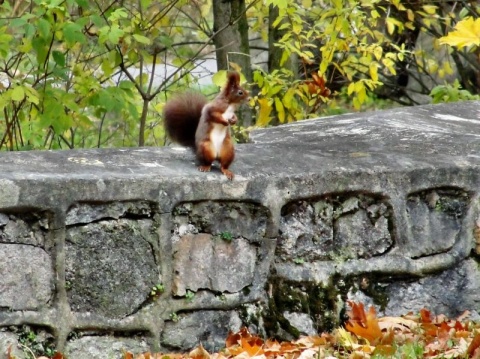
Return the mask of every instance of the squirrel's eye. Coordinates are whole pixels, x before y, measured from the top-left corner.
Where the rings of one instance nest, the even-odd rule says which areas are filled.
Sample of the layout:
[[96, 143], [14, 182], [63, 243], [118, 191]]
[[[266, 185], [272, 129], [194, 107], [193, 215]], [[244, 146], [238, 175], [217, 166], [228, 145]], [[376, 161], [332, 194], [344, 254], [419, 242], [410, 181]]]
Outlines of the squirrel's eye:
[[239, 96], [242, 96], [244, 94], [242, 90], [239, 90], [238, 93]]

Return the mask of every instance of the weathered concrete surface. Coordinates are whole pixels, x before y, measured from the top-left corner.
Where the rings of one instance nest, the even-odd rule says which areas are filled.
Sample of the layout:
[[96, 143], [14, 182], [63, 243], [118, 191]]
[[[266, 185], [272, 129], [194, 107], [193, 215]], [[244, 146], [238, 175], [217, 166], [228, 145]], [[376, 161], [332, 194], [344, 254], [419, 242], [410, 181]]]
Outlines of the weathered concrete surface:
[[180, 315], [176, 321], [167, 323], [165, 329], [162, 334], [161, 341], [162, 345], [173, 350], [181, 350], [186, 351], [192, 347], [192, 343], [201, 344], [209, 351], [218, 351], [224, 347], [225, 340], [229, 331], [235, 332], [241, 329], [242, 322], [238, 314], [234, 311], [213, 311], [205, 310], [184, 315]]
[[105, 336], [87, 336], [77, 339], [71, 340], [66, 347], [65, 354], [68, 358], [82, 359], [101, 358], [123, 358], [126, 350], [136, 354], [144, 353], [149, 351], [149, 347], [146, 341], [142, 339]]
[[149, 242], [154, 243], [157, 239], [152, 220], [144, 219], [127, 219], [123, 218], [116, 220], [104, 220], [77, 227], [69, 227], [66, 232], [65, 258], [66, 286], [69, 303], [72, 311], [97, 313], [110, 317], [124, 317], [136, 311], [145, 301], [151, 288], [159, 282], [159, 275], [154, 253]]
[[10, 261], [0, 264], [0, 325], [7, 329], [25, 324], [55, 334], [58, 349], [92, 358], [102, 358], [98, 350], [162, 350], [187, 350], [200, 342], [217, 350], [226, 332], [244, 325], [266, 335], [287, 338], [329, 329], [340, 323], [347, 298], [375, 304], [382, 312], [399, 314], [424, 307], [454, 316], [467, 309], [478, 317], [480, 310], [480, 272], [478, 268], [480, 235], [480, 102], [467, 102], [330, 117], [252, 132], [253, 143], [237, 146], [234, 182], [227, 181], [216, 168], [209, 174], [197, 172], [191, 152], [175, 148], [156, 148], [0, 153], [0, 253]]

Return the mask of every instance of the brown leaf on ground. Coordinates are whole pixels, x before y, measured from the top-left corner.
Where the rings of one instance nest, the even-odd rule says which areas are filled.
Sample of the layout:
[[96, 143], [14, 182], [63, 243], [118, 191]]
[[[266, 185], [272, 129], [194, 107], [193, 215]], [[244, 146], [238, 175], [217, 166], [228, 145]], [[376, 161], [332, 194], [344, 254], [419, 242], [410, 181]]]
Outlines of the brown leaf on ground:
[[[134, 357], [132, 353], [126, 352], [123, 359], [308, 359], [330, 358], [341, 359], [351, 358], [356, 359], [370, 358], [376, 355], [404, 358], [405, 354], [401, 352], [402, 345], [414, 343], [421, 346], [423, 357], [433, 359], [449, 358], [456, 359], [480, 359], [480, 324], [470, 321], [462, 322], [468, 316], [466, 312], [456, 319], [450, 319], [443, 315], [433, 316], [431, 312], [423, 308], [418, 315], [410, 313], [401, 317], [389, 317], [377, 318], [375, 310], [372, 306], [367, 312], [362, 303], [349, 302], [350, 307], [349, 318], [345, 326], [337, 328], [331, 333], [323, 333], [319, 335], [302, 337], [292, 342], [272, 340], [265, 340], [243, 328], [238, 333], [229, 333], [226, 339], [226, 348], [219, 353], [209, 354], [201, 345], [187, 354], [172, 353], [168, 354], [157, 353], [153, 354], [145, 353]], [[62, 355], [50, 359], [63, 359]]]
[[257, 336], [252, 335], [246, 328], [242, 328], [239, 332], [234, 334], [230, 333], [227, 338], [226, 343], [226, 350], [230, 355], [235, 356], [245, 353], [252, 357], [261, 355], [265, 354], [263, 347], [264, 343], [262, 339]]
[[425, 324], [429, 323], [433, 323], [432, 322], [431, 312], [424, 308], [423, 307], [420, 311], [420, 313], [421, 323]]
[[210, 359], [210, 354], [206, 351], [202, 345], [201, 343], [197, 348], [193, 349], [188, 355], [188, 358], [195, 359]]
[[420, 325], [417, 322], [411, 319], [407, 319], [403, 317], [383, 317], [378, 319], [378, 323], [382, 331], [385, 330], [392, 330], [396, 332], [409, 333]]
[[348, 314], [350, 318], [347, 322], [345, 328], [352, 333], [369, 341], [371, 344], [380, 342], [382, 338], [382, 332], [379, 325], [376, 315], [375, 309], [372, 305], [368, 312], [369, 313], [365, 312], [364, 307], [362, 303], [357, 304], [349, 301], [348, 303], [352, 309]]
[[477, 350], [480, 346], [480, 332], [476, 332], [470, 344], [467, 349], [467, 355], [471, 357], [472, 357]]

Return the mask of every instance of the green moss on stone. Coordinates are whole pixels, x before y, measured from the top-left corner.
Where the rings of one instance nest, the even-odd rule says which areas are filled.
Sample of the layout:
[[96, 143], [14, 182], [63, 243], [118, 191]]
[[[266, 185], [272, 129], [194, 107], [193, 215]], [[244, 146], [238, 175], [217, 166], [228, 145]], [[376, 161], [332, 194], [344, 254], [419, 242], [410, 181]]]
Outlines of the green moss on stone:
[[338, 314], [341, 310], [343, 303], [340, 299], [342, 293], [333, 280], [329, 285], [324, 285], [312, 282], [296, 282], [290, 281], [280, 278], [272, 278], [272, 296], [269, 298], [268, 307], [264, 315], [264, 323], [266, 332], [270, 336], [277, 336], [282, 332], [287, 333], [294, 338], [298, 338], [300, 334], [299, 330], [290, 324], [283, 314], [286, 312], [291, 312], [309, 314], [314, 326], [318, 332], [330, 331], [339, 325], [341, 320]]

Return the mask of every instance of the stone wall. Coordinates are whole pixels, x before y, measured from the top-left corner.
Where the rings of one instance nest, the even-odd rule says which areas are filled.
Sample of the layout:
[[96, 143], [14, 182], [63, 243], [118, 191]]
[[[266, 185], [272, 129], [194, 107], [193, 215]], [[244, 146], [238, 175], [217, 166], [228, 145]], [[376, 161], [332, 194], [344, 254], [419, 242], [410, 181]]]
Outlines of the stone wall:
[[120, 357], [123, 351], [185, 351], [201, 343], [209, 350], [220, 350], [228, 331], [245, 326], [266, 336], [287, 339], [333, 328], [342, 322], [347, 299], [361, 301], [388, 315], [398, 315], [424, 308], [453, 317], [468, 309], [478, 320], [480, 308], [480, 274], [475, 235], [480, 243], [480, 161], [479, 102], [470, 102], [338, 116], [253, 132], [253, 143], [237, 146], [238, 156], [233, 168], [237, 178], [230, 183], [215, 168], [210, 174], [196, 172], [192, 153], [176, 148], [157, 148], [0, 153], [0, 300], [0, 348], [4, 353], [9, 344], [19, 342], [36, 349], [60, 350], [74, 359]]

